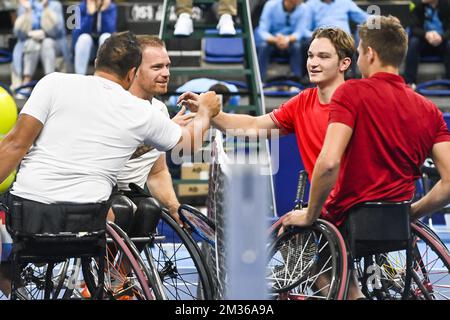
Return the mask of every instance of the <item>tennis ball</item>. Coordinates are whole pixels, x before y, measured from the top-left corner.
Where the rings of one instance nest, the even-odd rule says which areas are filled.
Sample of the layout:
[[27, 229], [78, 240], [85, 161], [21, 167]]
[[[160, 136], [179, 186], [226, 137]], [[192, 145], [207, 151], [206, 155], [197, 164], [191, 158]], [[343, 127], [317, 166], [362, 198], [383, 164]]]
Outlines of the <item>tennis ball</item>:
[[13, 98], [4, 88], [0, 87], [0, 137], [5, 135], [12, 129], [15, 124], [17, 120], [18, 113], [16, 104]]
[[[15, 178], [16, 172], [16, 170], [14, 170], [4, 181], [0, 181], [0, 194], [1, 194], [7, 191], [13, 182]], [[0, 136], [0, 142], [3, 140], [2, 136]]]
[[15, 170], [1, 183], [0, 184], [0, 194], [6, 192], [12, 184], [15, 178], [16, 172], [16, 170]]

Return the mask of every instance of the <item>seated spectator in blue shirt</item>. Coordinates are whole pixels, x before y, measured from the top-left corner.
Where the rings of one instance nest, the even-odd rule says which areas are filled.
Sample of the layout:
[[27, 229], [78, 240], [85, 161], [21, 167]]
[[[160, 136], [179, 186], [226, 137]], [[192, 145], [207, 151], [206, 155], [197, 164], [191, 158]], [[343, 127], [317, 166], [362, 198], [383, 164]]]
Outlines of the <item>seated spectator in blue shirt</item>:
[[269, 0], [264, 5], [258, 26], [255, 30], [255, 39], [259, 65], [262, 80], [265, 81], [267, 76], [267, 69], [272, 55], [288, 54], [291, 69], [295, 77], [302, 78], [305, 61], [305, 54], [302, 54], [300, 41], [303, 36], [303, 31], [300, 23], [303, 18], [304, 10], [304, 5], [301, 0]]
[[[237, 86], [229, 83], [207, 78], [198, 78], [190, 80], [183, 85], [176, 89], [175, 91], [181, 94], [188, 91], [196, 93], [201, 93], [209, 91], [213, 91], [219, 94], [227, 93], [232, 92], [238, 92]], [[238, 106], [240, 101], [240, 96], [238, 95], [229, 96], [224, 94], [222, 103], [223, 105]], [[168, 105], [172, 106], [176, 106], [177, 102], [178, 96], [171, 96], [168, 101]]]
[[364, 23], [369, 15], [360, 8], [351, 0], [308, 0], [305, 5], [305, 15], [302, 23], [307, 30], [305, 33], [305, 37], [310, 38], [315, 30], [320, 27], [337, 27], [351, 34], [350, 21], [360, 24]]
[[[350, 21], [360, 25], [365, 22], [369, 15], [355, 4], [352, 0], [308, 0], [305, 4], [305, 13], [301, 28], [306, 29], [304, 42], [301, 46], [308, 47], [311, 40], [312, 33], [319, 27], [337, 27], [351, 34]], [[349, 72], [351, 78], [355, 76], [357, 55], [355, 54], [351, 68]], [[355, 35], [354, 33], [356, 46], [358, 46], [357, 32]]]
[[12, 88], [31, 82], [40, 59], [45, 75], [55, 71], [56, 67], [56, 56], [63, 56], [65, 64], [66, 71], [71, 71], [71, 60], [70, 51], [67, 42], [64, 18], [62, 6], [59, 1], [47, 0], [20, 0], [17, 12], [17, 18], [15, 22], [13, 31], [18, 40], [13, 50], [12, 75]]
[[74, 48], [75, 72], [78, 74], [87, 74], [87, 71], [89, 63], [95, 56], [97, 50], [112, 33], [116, 32], [117, 6], [110, 0], [84, 0], [79, 4], [80, 24], [79, 28], [74, 29], [72, 35], [72, 43]]
[[406, 59], [405, 72], [405, 81], [409, 84], [415, 84], [417, 80], [417, 73], [419, 61], [422, 54], [443, 56], [445, 67], [445, 77], [450, 80], [450, 0], [414, 0], [411, 4], [410, 30], [411, 34], [408, 44], [408, 51]]

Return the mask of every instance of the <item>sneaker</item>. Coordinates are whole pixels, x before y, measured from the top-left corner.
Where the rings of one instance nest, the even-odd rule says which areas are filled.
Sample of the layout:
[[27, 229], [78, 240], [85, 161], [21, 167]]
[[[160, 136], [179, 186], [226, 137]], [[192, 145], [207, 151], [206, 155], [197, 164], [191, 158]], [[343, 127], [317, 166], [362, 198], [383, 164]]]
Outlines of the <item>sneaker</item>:
[[234, 27], [234, 23], [231, 15], [229, 14], [222, 14], [217, 25], [217, 29], [219, 29], [219, 34], [222, 35], [235, 35], [236, 31]]
[[174, 35], [177, 36], [190, 36], [193, 32], [193, 23], [192, 19], [189, 14], [185, 13], [181, 13], [176, 22], [175, 26]]
[[32, 90], [32, 88], [22, 88], [22, 89], [15, 93], [14, 96], [16, 99], [20, 99], [25, 100], [29, 98], [31, 94]]
[[82, 284], [80, 287], [81, 291], [80, 289], [80, 294], [83, 298], [88, 299], [92, 298], [91, 297], [91, 295], [86, 285], [87, 284]]
[[119, 297], [118, 296], [117, 300], [136, 300], [133, 296], [129, 295], [123, 295]]

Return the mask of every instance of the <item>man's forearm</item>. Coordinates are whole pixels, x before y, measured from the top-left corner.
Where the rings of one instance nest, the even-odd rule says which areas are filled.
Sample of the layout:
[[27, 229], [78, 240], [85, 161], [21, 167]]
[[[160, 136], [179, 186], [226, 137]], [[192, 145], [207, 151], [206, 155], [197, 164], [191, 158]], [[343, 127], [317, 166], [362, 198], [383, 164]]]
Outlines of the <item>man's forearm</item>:
[[206, 113], [201, 113], [203, 114], [199, 114], [199, 116], [194, 118], [193, 124], [191, 132], [191, 141], [192, 151], [195, 152], [199, 150], [202, 147], [206, 131], [210, 129], [211, 125], [211, 117]]
[[311, 185], [311, 189], [308, 206], [308, 216], [313, 220], [318, 219], [321, 213], [324, 204], [336, 182], [338, 176], [339, 170], [339, 164], [327, 164], [319, 159], [316, 163], [313, 174]]
[[435, 212], [450, 203], [450, 181], [446, 181], [440, 180], [436, 184], [423, 198], [413, 204], [412, 203], [411, 212], [412, 217], [417, 219], [421, 217]]
[[0, 183], [17, 167], [30, 148], [43, 127], [43, 124], [38, 120], [32, 116], [24, 114], [20, 115], [15, 126], [1, 142], [0, 140]]
[[0, 142], [0, 183], [2, 183], [9, 175], [18, 166], [20, 161], [25, 154], [21, 150], [5, 140], [5, 141]]
[[147, 181], [147, 185], [151, 194], [165, 207], [171, 211], [173, 210], [177, 210], [180, 204], [177, 198], [174, 190], [171, 176], [169, 172], [164, 170], [152, 175], [150, 175]]
[[252, 129], [257, 130], [256, 118], [248, 115], [238, 114], [229, 114], [224, 112], [220, 112], [217, 116], [212, 119], [212, 125], [218, 129], [224, 132], [228, 129], [238, 129], [247, 130]]
[[2, 183], [8, 176], [19, 164], [22, 159], [25, 155], [28, 150], [27, 146], [20, 145], [15, 143], [12, 139], [7, 137], [2, 141], [0, 143], [0, 183]]

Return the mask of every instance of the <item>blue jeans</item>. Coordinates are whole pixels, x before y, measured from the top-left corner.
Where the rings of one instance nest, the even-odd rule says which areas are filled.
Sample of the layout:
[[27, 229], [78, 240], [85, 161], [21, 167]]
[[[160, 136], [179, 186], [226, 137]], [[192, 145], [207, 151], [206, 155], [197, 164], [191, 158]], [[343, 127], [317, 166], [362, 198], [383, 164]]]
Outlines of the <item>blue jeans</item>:
[[263, 42], [256, 45], [258, 58], [259, 67], [262, 80], [265, 81], [267, 74], [267, 68], [270, 62], [270, 59], [273, 53], [279, 52], [281, 54], [287, 54], [289, 57], [289, 63], [292, 71], [294, 75], [300, 78], [303, 76], [303, 66], [305, 63], [303, 56], [301, 52], [301, 43], [297, 42], [292, 43], [288, 49], [283, 51], [278, 50], [275, 46], [271, 45], [266, 42]]
[[[79, 36], [75, 45], [74, 63], [75, 65], [75, 73], [86, 75], [89, 63], [95, 55], [97, 50], [93, 37], [89, 34], [85, 33]], [[103, 43], [111, 34], [109, 33], [104, 33], [100, 35], [98, 42], [98, 47], [100, 47]]]
[[445, 40], [438, 47], [434, 47], [429, 44], [426, 40], [417, 38], [419, 37], [412, 36], [409, 40], [408, 45], [408, 50], [406, 58], [405, 71], [405, 83], [416, 83], [417, 79], [417, 73], [421, 55], [428, 53], [433, 55], [442, 56], [445, 66], [445, 78], [450, 80], [450, 40]]

